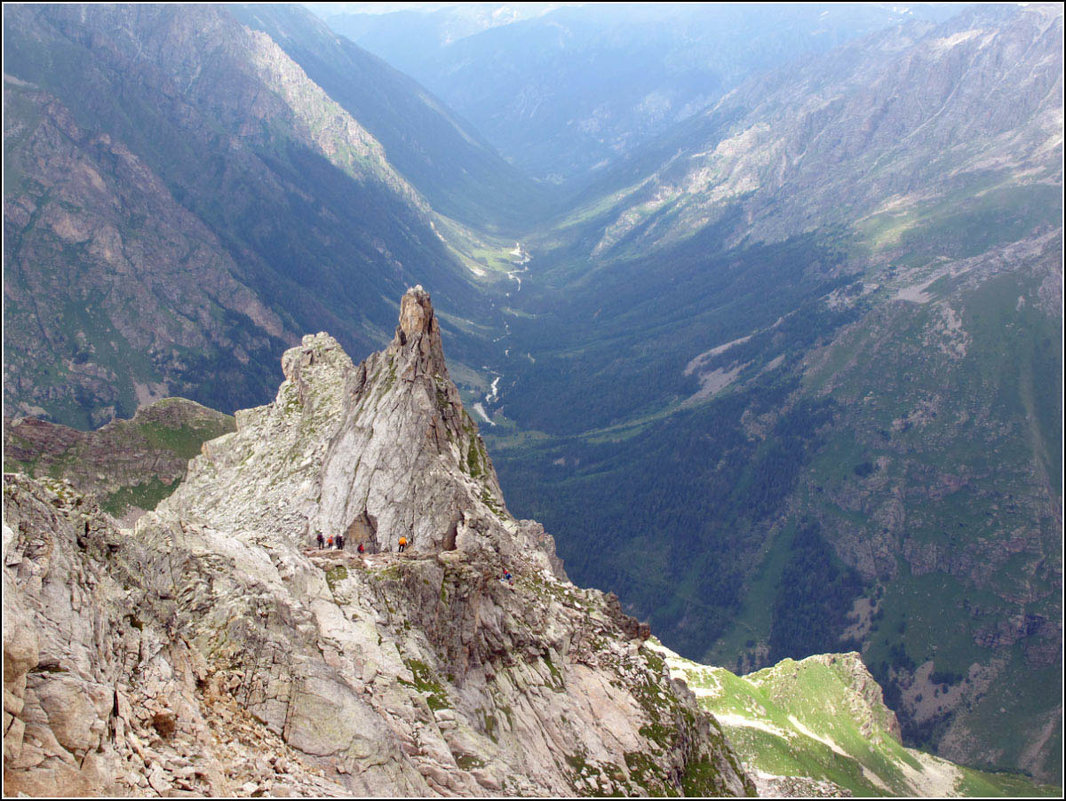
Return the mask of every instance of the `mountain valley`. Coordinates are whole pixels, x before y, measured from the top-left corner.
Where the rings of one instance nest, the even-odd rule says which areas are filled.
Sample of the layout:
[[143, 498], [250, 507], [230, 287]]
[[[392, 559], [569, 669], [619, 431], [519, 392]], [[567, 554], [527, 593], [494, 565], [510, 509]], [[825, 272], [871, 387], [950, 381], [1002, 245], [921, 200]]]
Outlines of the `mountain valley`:
[[[792, 657], [859, 647], [902, 722], [905, 739], [967, 764], [1021, 766], [1051, 779], [1060, 766], [1062, 463], [1061, 15], [1047, 7], [1022, 10], [998, 8], [966, 12], [937, 28], [915, 25], [857, 44], [729, 97], [705, 115], [711, 141], [698, 139], [694, 121], [650, 153], [635, 155], [580, 208], [528, 244], [536, 268], [523, 285], [509, 346], [520, 355], [503, 366], [496, 426], [486, 432], [513, 505], [555, 531], [572, 576], [599, 586], [624, 587], [623, 601], [686, 657], [747, 671]], [[1009, 109], [996, 116], [952, 107], [979, 98], [949, 88], [990, 82], [994, 64], [1026, 46], [1036, 68], [1021, 67]], [[908, 87], [937, 85], [915, 71], [951, 72], [943, 58], [967, 66], [965, 76], [944, 85], [942, 100], [878, 108], [875, 94], [901, 99]], [[855, 129], [868, 132], [855, 157], [837, 169], [819, 160]], [[869, 51], [885, 53], [883, 64], [844, 84], [833, 83]], [[990, 746], [1001, 731], [1029, 728], [1033, 740]], [[765, 111], [745, 118], [734, 106], [757, 96]], [[938, 180], [934, 186], [912, 167], [923, 157]], [[807, 86], [836, 99], [820, 112]], [[1018, 717], [995, 700], [1010, 696]], [[798, 99], [816, 110], [788, 107]]]

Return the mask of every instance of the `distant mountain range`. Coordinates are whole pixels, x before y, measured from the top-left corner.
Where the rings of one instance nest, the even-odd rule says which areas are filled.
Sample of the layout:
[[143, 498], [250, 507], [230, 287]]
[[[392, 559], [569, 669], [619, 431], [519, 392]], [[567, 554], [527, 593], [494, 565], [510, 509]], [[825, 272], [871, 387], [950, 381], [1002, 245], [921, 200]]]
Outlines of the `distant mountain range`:
[[912, 19], [942, 19], [958, 10], [933, 3], [900, 7], [881, 4], [606, 4], [499, 4], [483, 3], [369, 14], [324, 8], [318, 10], [331, 28], [415, 78], [476, 127], [509, 161], [542, 181], [573, 184], [715, 102], [749, 76], [830, 49], [856, 37]]
[[[23, 5], [5, 7], [5, 419], [30, 415], [88, 430], [177, 394], [227, 414], [272, 398], [281, 354], [308, 333], [327, 330], [356, 360], [391, 340], [402, 289], [418, 283], [432, 290], [449, 349], [449, 369], [483, 431], [511, 508], [548, 526], [575, 581], [611, 591], [680, 655], [746, 673], [786, 659], [849, 650], [860, 652], [901, 723], [903, 741], [967, 765], [1022, 771], [1061, 783], [1062, 677], [1062, 10], [1056, 5], [933, 7], [908, 15], [876, 6], [736, 9], [569, 8], [506, 25], [471, 24], [449, 44], [440, 43], [450, 12], [403, 18], [440, 78], [427, 89], [294, 6]], [[157, 501], [176, 473], [149, 487], [105, 481], [88, 488], [118, 512]], [[166, 427], [185, 423], [134, 420], [127, 446], [160, 457]], [[707, 36], [678, 44], [677, 26], [700, 19]], [[542, 94], [522, 89], [534, 74], [531, 52], [543, 54]], [[640, 103], [665, 85], [677, 89], [658, 110]], [[766, 55], [740, 60], [745, 35]], [[450, 97], [450, 81], [470, 92], [467, 108]], [[64, 444], [47, 464], [74, 459]], [[396, 20], [371, 20], [382, 38]]]

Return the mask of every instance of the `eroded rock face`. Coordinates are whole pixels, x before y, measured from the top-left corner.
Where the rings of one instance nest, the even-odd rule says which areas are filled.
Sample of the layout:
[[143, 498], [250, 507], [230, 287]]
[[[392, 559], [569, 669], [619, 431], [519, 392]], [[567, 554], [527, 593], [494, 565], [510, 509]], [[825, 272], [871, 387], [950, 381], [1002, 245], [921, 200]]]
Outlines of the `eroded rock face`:
[[[446, 372], [439, 332], [428, 295], [418, 287], [405, 294], [395, 341], [357, 367], [325, 333], [307, 337], [283, 356], [285, 379], [273, 404], [237, 413], [237, 431], [206, 443], [179, 489], [126, 534], [68, 488], [53, 491], [25, 477], [5, 476], [5, 780], [30, 793], [160, 793], [175, 789], [214, 794], [385, 795], [749, 794], [755, 791], [715, 722], [644, 644], [648, 630], [622, 613], [616, 598], [569, 584], [543, 527], [508, 515], [491, 462]], [[315, 532], [350, 535], [345, 551], [313, 549]], [[411, 545], [396, 553], [401, 536]]]

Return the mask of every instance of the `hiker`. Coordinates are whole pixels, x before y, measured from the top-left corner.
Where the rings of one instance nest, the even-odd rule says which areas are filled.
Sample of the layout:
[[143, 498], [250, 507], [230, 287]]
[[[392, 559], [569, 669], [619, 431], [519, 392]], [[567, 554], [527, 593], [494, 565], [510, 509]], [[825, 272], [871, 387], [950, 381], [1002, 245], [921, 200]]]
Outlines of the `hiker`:
[[344, 550], [344, 534], [337, 534], [337, 546], [338, 550]]
[[327, 540], [327, 544], [329, 549], [333, 549], [334, 545], [334, 539], [332, 535], [330, 535]]
[[318, 549], [323, 549], [325, 542], [323, 534], [318, 530], [316, 540]]
[[407, 545], [407, 538], [402, 536], [399, 540], [398, 548], [398, 552], [402, 553]]
[[364, 554], [365, 550], [363, 542], [360, 542], [357, 549], [359, 554]]

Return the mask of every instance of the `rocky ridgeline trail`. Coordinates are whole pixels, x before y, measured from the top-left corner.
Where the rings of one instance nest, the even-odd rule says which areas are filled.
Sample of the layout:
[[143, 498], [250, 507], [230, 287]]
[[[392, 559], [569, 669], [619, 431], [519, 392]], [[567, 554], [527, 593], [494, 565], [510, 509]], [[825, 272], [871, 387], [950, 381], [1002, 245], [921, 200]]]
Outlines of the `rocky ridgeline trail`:
[[[238, 795], [457, 795], [754, 794], [753, 785], [714, 721], [646, 643], [648, 629], [623, 613], [615, 597], [571, 585], [543, 527], [508, 514], [490, 459], [447, 374], [437, 322], [427, 294], [418, 287], [404, 295], [397, 334], [388, 348], [356, 366], [325, 333], [307, 337], [283, 356], [284, 380], [273, 404], [237, 413], [237, 431], [205, 443], [179, 489], [127, 532], [67, 484], [5, 474], [4, 579], [4, 791], [38, 794]], [[316, 533], [348, 536], [345, 551], [315, 548]], [[396, 553], [401, 536], [411, 545]]]

